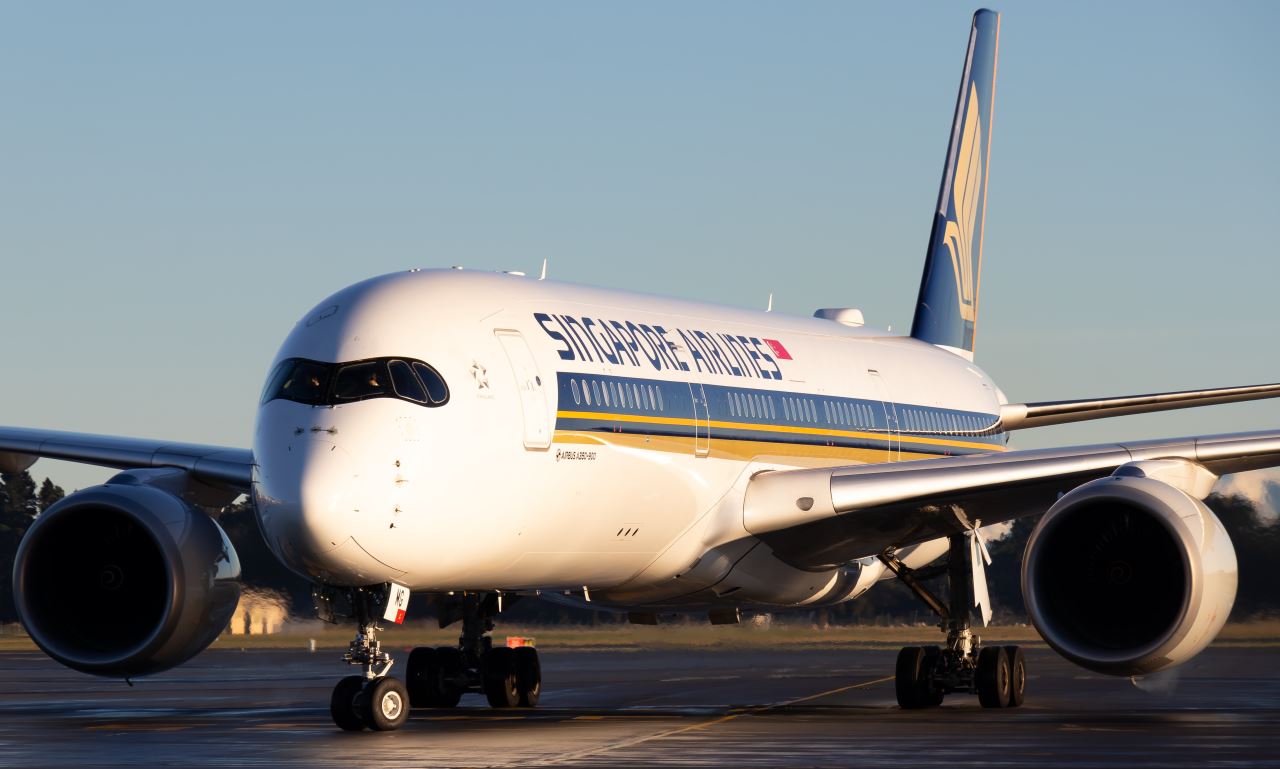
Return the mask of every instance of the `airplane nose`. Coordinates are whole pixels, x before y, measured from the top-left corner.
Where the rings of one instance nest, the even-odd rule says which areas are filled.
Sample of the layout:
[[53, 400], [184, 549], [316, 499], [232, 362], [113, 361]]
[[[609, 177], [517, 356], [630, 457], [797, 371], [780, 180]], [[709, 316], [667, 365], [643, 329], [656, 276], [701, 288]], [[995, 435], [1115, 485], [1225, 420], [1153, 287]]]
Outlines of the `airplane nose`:
[[310, 438], [293, 441], [284, 451], [276, 452], [270, 463], [260, 466], [260, 482], [256, 491], [263, 530], [276, 555], [296, 570], [313, 575], [327, 571], [320, 557], [340, 546], [352, 536], [347, 500], [359, 475], [349, 452], [331, 442]]
[[321, 552], [334, 548], [350, 536], [347, 517], [343, 515], [343, 499], [349, 492], [355, 479], [350, 455], [343, 449], [333, 444], [321, 441], [308, 441], [297, 484], [301, 523], [310, 536], [312, 549]]

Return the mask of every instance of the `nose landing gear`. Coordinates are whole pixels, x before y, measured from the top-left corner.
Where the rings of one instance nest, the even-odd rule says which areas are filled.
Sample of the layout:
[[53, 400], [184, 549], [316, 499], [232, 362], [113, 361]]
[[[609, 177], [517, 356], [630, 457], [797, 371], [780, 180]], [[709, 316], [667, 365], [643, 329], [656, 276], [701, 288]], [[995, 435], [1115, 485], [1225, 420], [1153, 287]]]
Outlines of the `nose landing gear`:
[[[357, 634], [343, 657], [344, 662], [363, 667], [363, 675], [354, 675], [343, 678], [334, 689], [331, 696], [330, 710], [334, 723], [344, 731], [361, 731], [366, 728], [376, 731], [390, 731], [398, 729], [407, 721], [410, 704], [409, 692], [404, 683], [388, 674], [395, 661], [381, 647], [376, 635], [381, 629], [377, 625], [378, 610], [386, 606], [392, 589], [390, 585], [350, 589], [346, 594], [358, 626]], [[333, 621], [333, 591], [323, 590], [316, 594], [318, 611], [323, 619]]]
[[916, 596], [940, 617], [940, 627], [947, 635], [945, 646], [905, 647], [898, 655], [895, 673], [896, 700], [903, 709], [916, 709], [939, 706], [946, 694], [957, 693], [977, 694], [981, 705], [986, 708], [1018, 707], [1024, 702], [1026, 676], [1024, 656], [1019, 646], [982, 646], [980, 638], [971, 632], [970, 606], [973, 596], [973, 569], [968, 534], [949, 536], [949, 549], [945, 570], [950, 590], [949, 606], [943, 603], [922, 584], [921, 580], [938, 574], [940, 570], [914, 571], [898, 560], [891, 549], [881, 554], [880, 559]]

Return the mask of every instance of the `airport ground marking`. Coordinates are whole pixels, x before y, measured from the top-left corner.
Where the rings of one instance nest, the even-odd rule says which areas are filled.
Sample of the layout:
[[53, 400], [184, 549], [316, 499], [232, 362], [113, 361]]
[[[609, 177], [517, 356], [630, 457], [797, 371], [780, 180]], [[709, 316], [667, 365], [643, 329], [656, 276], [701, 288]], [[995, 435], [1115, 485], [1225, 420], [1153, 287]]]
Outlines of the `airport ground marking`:
[[894, 680], [893, 675], [868, 681], [858, 682], [817, 693], [780, 702], [738, 709], [723, 716], [707, 721], [630, 739], [608, 745], [597, 747], [529, 763], [521, 762], [521, 765], [534, 766], [565, 763], [579, 760], [694, 731], [707, 729], [742, 717], [755, 715], [813, 700], [819, 699], [848, 691], [866, 688]]

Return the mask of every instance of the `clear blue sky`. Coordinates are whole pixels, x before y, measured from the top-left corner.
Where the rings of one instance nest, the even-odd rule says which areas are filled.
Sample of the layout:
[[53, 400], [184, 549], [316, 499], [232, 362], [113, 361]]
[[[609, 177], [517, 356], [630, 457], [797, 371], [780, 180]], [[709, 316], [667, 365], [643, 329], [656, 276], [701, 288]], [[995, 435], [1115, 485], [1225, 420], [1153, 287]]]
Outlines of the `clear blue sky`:
[[[257, 395], [269, 360], [297, 317], [325, 294], [364, 277], [417, 265], [534, 270], [546, 256], [556, 277], [761, 307], [771, 291], [779, 311], [806, 314], [821, 306], [859, 306], [876, 325], [909, 325], [972, 7], [957, 3], [662, 3], [446, 4], [53, 2], [0, 5], [0, 198], [2, 423], [248, 446]], [[977, 359], [1017, 401], [1280, 381], [1275, 300], [1280, 258], [1275, 232], [1280, 181], [1280, 3], [1004, 3]], [[1016, 447], [1280, 427], [1280, 406], [1273, 401], [1020, 433]], [[37, 471], [75, 487], [99, 476], [45, 462]]]

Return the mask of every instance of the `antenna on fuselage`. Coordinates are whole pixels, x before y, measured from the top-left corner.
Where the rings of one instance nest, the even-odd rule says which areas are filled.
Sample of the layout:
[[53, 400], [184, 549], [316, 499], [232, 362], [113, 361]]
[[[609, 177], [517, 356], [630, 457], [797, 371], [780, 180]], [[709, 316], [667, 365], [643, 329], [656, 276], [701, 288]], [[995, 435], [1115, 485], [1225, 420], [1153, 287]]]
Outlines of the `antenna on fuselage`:
[[771, 312], [773, 303], [773, 293], [771, 292], [768, 297], [767, 303], [766, 312]]
[[547, 276], [548, 262], [548, 258], [544, 257], [540, 273], [538, 280], [545, 280]]

